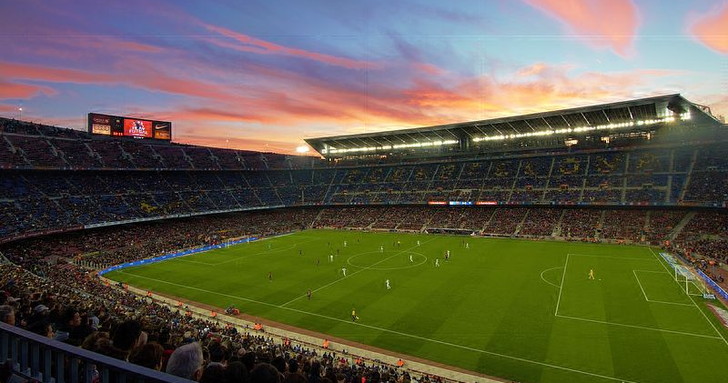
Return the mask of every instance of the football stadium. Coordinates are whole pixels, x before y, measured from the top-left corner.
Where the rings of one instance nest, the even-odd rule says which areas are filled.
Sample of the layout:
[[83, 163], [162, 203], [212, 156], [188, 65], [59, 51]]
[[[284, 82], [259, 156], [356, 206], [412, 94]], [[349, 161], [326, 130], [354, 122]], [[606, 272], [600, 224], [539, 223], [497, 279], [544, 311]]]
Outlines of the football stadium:
[[408, 0], [326, 1], [25, 0], [0, 2], [0, 297], [0, 383], [728, 383], [728, 0], [655, 1], [635, 0]]
[[13, 364], [14, 376], [52, 376], [55, 381], [179, 381], [152, 369], [164, 358], [174, 371], [173, 355], [196, 345], [210, 362], [235, 361], [253, 370], [257, 363], [300, 365], [341, 381], [502, 382], [722, 382], [728, 374], [728, 317], [724, 267], [728, 218], [725, 211], [727, 173], [726, 127], [705, 108], [675, 94], [509, 117], [393, 131], [306, 139], [321, 156], [300, 156], [170, 143], [171, 123], [89, 113], [87, 132], [11, 119], [0, 120], [1, 218], [3, 307], [2, 353]]

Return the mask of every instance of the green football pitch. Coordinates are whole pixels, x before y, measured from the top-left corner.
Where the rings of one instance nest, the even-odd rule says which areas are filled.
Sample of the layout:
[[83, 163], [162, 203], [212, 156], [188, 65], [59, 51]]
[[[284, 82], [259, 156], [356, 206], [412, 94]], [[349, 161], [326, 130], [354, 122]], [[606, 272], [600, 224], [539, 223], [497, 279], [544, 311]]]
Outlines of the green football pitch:
[[[684, 286], [676, 282], [669, 266], [653, 248], [569, 242], [493, 239], [421, 234], [370, 233], [352, 231], [309, 230], [105, 274], [110, 278], [143, 288], [219, 307], [235, 305], [244, 313], [425, 359], [519, 382], [728, 382], [728, 332], [707, 307], [703, 297], [687, 295]], [[351, 320], [352, 308], [360, 320]], [[589, 270], [594, 270], [594, 280], [588, 279]], [[443, 259], [449, 249], [450, 260]]]

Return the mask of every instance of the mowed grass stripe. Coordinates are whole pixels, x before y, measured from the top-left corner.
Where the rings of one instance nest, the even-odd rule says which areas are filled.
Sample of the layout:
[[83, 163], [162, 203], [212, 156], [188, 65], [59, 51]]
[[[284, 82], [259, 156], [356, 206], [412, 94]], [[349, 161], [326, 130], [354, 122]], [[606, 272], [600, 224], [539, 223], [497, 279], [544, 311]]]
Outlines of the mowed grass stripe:
[[[565, 280], [561, 306], [572, 311], [585, 292], [600, 297], [601, 307], [586, 307], [594, 312], [603, 311], [602, 318], [642, 318], [657, 329], [670, 330], [673, 326], [662, 327], [674, 312], [663, 310], [672, 306], [646, 302], [632, 274], [633, 269], [661, 270], [655, 259], [645, 258], [645, 248], [622, 246], [440, 236], [312, 230], [289, 236], [226, 248], [224, 255], [197, 254], [191, 260], [206, 262], [206, 255], [215, 255], [215, 262], [228, 262], [217, 267], [181, 262], [164, 262], [109, 275], [142, 287], [223, 307], [235, 302], [244, 312], [304, 328], [472, 370], [524, 382], [607, 382], [720, 381], [728, 364], [725, 345], [720, 339], [700, 337], [555, 317], [560, 289], [543, 282], [542, 276], [555, 283]], [[590, 286], [579, 286], [588, 271], [571, 270], [573, 258], [598, 261], [595, 272], [610, 279], [590, 293]], [[705, 329], [706, 321], [690, 307], [675, 307], [694, 311], [686, 320]], [[408, 260], [407, 250], [423, 254], [428, 260], [416, 267]], [[279, 307], [315, 288], [332, 284], [314, 293], [313, 299], [296, 299], [285, 307]], [[345, 266], [352, 272], [365, 268], [352, 278], [341, 278], [340, 267]], [[570, 256], [566, 276], [560, 268], [568, 254], [585, 254], [593, 257]], [[660, 360], [640, 350], [668, 353], [670, 359]], [[356, 308], [361, 320], [353, 324], [349, 317], [352, 308]], [[451, 262], [444, 262], [441, 257], [448, 248], [452, 253]], [[294, 244], [296, 248], [265, 255], [265, 250], [282, 250]], [[653, 351], [649, 347], [656, 336], [662, 339]], [[660, 363], [666, 363], [666, 373], [655, 372]], [[338, 249], [340, 254], [330, 263], [327, 258]], [[392, 290], [386, 290], [384, 280], [391, 279]], [[354, 259], [354, 266], [346, 262], [352, 256], [367, 253]], [[434, 267], [434, 258], [440, 258], [441, 268]], [[272, 283], [266, 279], [269, 271], [274, 275]], [[462, 240], [469, 242], [470, 250], [463, 247]], [[304, 243], [304, 236], [318, 238]], [[164, 281], [136, 278], [131, 274]], [[383, 244], [386, 253], [376, 254]], [[398, 249], [392, 244], [398, 240], [402, 243]], [[670, 373], [678, 378], [664, 380]], [[619, 359], [630, 354], [630, 360]], [[652, 312], [655, 306], [664, 308]]]

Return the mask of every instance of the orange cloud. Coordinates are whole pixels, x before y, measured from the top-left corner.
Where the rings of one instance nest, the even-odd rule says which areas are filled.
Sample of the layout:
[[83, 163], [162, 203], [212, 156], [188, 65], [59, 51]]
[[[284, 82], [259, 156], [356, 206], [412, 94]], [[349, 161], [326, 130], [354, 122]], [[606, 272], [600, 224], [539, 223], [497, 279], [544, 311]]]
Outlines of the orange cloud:
[[527, 3], [565, 24], [568, 28], [594, 46], [608, 46], [621, 56], [626, 56], [631, 53], [633, 41], [640, 23], [639, 13], [637, 7], [632, 0], [523, 0]]
[[531, 65], [521, 69], [517, 72], [517, 76], [526, 77], [542, 74], [547, 67], [547, 65], [543, 63], [538, 63]]
[[709, 13], [699, 16], [688, 28], [696, 39], [711, 49], [723, 54], [728, 54], [728, 4], [724, 4], [722, 9], [714, 9]]
[[237, 42], [235, 44], [221, 40], [207, 38], [206, 41], [222, 47], [245, 52], [291, 56], [309, 59], [331, 65], [339, 66], [350, 69], [368, 69], [380, 67], [380, 65], [372, 62], [362, 61], [345, 58], [294, 48], [287, 47], [259, 39], [218, 26], [207, 24], [202, 24], [206, 29], [220, 34]]

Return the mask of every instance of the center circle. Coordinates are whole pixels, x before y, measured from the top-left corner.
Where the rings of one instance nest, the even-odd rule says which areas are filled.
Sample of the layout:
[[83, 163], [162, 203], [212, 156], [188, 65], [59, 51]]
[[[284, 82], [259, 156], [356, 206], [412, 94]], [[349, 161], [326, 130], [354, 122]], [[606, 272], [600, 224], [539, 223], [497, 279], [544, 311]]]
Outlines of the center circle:
[[[428, 258], [423, 254], [411, 251], [400, 252], [390, 255], [385, 252], [372, 251], [357, 254], [349, 257], [346, 262], [352, 266], [365, 269], [378, 270], [387, 270], [406, 269], [419, 266], [427, 262]], [[357, 263], [356, 258], [360, 259], [370, 254], [378, 254], [382, 256], [381, 258], [375, 260], [368, 265]], [[396, 259], [396, 257], [401, 257], [406, 260], [400, 261], [404, 266], [390, 266], [378, 265], [381, 264], [386, 264], [386, 262], [392, 259]], [[412, 256], [412, 262], [409, 262], [409, 257]]]

